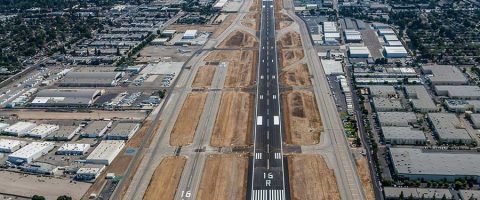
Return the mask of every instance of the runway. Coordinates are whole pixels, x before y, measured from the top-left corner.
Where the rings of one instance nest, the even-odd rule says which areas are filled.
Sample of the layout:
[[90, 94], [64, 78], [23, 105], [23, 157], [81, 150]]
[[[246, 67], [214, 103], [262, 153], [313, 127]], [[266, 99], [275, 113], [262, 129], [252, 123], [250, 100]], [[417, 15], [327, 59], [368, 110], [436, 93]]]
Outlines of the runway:
[[289, 199], [288, 184], [288, 178], [285, 171], [286, 167], [283, 156], [281, 115], [280, 106], [280, 97], [278, 80], [277, 57], [275, 31], [274, 4], [272, 0], [263, 0], [262, 2], [259, 59], [257, 79], [255, 127], [254, 134], [254, 153], [251, 159], [249, 179], [249, 187], [247, 199], [256, 200], [280, 200]]

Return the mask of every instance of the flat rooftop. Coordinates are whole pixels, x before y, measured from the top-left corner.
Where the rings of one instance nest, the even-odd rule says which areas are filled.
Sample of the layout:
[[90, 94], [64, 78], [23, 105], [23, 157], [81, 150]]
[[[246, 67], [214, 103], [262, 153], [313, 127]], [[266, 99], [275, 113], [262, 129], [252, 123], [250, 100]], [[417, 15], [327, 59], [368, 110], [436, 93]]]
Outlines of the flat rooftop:
[[418, 140], [426, 140], [425, 134], [421, 130], [413, 129], [409, 127], [397, 127], [387, 126], [383, 126], [382, 128], [382, 132], [385, 138], [388, 139], [395, 139], [399, 140], [403, 139]]
[[423, 175], [437, 175], [480, 176], [480, 154], [476, 153], [465, 153], [443, 152], [426, 152], [422, 149], [410, 148], [390, 148], [390, 151], [396, 171], [400, 174]]
[[435, 87], [435, 91], [436, 91], [438, 95], [445, 95], [451, 98], [472, 99], [480, 99], [480, 87], [471, 85], [436, 85]]
[[450, 65], [423, 65], [422, 68], [423, 73], [429, 75], [428, 78], [432, 83], [433, 84], [467, 84], [468, 80], [464, 75], [457, 67]]
[[391, 85], [372, 85], [374, 86], [369, 86], [370, 95], [375, 97], [380, 96], [385, 97], [389, 96], [393, 96], [397, 94], [394, 87]]
[[393, 124], [395, 124], [398, 126], [405, 126], [407, 127], [409, 123], [415, 123], [417, 120], [415, 113], [411, 112], [377, 112], [377, 117], [380, 123], [380, 125], [385, 126], [389, 126]]

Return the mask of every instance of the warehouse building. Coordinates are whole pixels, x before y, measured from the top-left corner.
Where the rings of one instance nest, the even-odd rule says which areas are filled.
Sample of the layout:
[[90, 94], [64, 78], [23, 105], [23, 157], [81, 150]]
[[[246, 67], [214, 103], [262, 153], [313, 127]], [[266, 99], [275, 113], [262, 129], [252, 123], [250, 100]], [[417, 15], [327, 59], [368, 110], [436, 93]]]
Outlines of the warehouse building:
[[390, 35], [395, 35], [395, 33], [392, 29], [388, 28], [384, 29], [378, 29], [377, 32], [379, 36]]
[[56, 152], [56, 154], [63, 155], [81, 155], [86, 154], [90, 147], [90, 144], [69, 143], [68, 143], [64, 143]]
[[353, 30], [345, 30], [344, 33], [346, 42], [349, 43], [358, 43], [362, 41], [361, 34], [359, 31]]
[[395, 35], [383, 35], [384, 40], [387, 44], [389, 41], [399, 41], [397, 36]]
[[114, 159], [122, 150], [125, 145], [125, 142], [120, 140], [104, 140], [95, 148], [87, 158], [86, 161], [87, 163], [109, 165]]
[[46, 137], [48, 135], [58, 130], [59, 128], [59, 126], [58, 125], [46, 124], [41, 124], [28, 131], [26, 135], [30, 137], [41, 139]]
[[78, 180], [86, 181], [95, 180], [105, 169], [105, 165], [85, 165], [77, 170], [76, 172], [75, 179]]
[[409, 127], [402, 127], [386, 126], [382, 126], [382, 131], [385, 141], [387, 144], [398, 145], [424, 145], [426, 142], [426, 138], [423, 132], [419, 130], [413, 129]]
[[336, 22], [326, 21], [328, 22], [323, 22], [323, 33], [337, 33], [338, 31], [337, 32]]
[[197, 37], [198, 31], [199, 30], [186, 30], [182, 38], [183, 39], [195, 39]]
[[43, 89], [38, 92], [36, 96], [31, 103], [32, 106], [41, 107], [84, 107], [91, 106], [94, 102], [97, 97], [101, 96], [104, 90], [92, 89]]
[[400, 46], [403, 47], [403, 43], [401, 41], [395, 40], [389, 40], [391, 41], [386, 41], [387, 46], [400, 47]]
[[472, 127], [476, 129], [480, 129], [480, 114], [469, 114], [467, 115], [472, 124]]
[[377, 112], [377, 118], [379, 122], [380, 126], [389, 126], [404, 127], [408, 127], [412, 124], [417, 123], [417, 119], [415, 113], [411, 112]]
[[3, 153], [12, 153], [16, 151], [27, 144], [28, 143], [24, 141], [5, 139], [0, 139], [0, 152]]
[[468, 84], [468, 80], [458, 68], [454, 66], [448, 65], [423, 65], [422, 67], [422, 71], [426, 76], [429, 82], [433, 85], [463, 85]]
[[390, 148], [389, 150], [396, 174], [401, 178], [413, 180], [418, 180], [422, 179], [427, 181], [432, 180], [436, 181], [445, 179], [448, 181], [455, 181], [455, 179], [463, 178], [473, 178], [478, 182], [480, 182], [479, 175], [480, 177], [480, 154], [476, 153], [445, 152], [429, 151], [424, 149], [408, 148]]
[[47, 140], [60, 141], [66, 141], [70, 140], [80, 131], [81, 127], [79, 126], [60, 126], [58, 130], [55, 131], [46, 137]]
[[342, 64], [340, 61], [324, 59], [321, 59], [322, 66], [326, 75], [343, 75], [344, 73]]
[[379, 112], [383, 112], [400, 111], [404, 110], [404, 109], [399, 99], [395, 99], [383, 97], [374, 97], [372, 99], [373, 101], [373, 105], [375, 109], [375, 111]]
[[384, 49], [384, 56], [387, 58], [403, 58], [408, 57], [408, 53], [406, 49], [402, 46], [385, 46]]
[[169, 37], [169, 38], [173, 37], [173, 36], [176, 32], [176, 30], [164, 30], [163, 32], [162, 30], [161, 36], [164, 37]]
[[467, 100], [449, 99], [445, 99], [445, 101], [444, 101], [448, 111], [452, 112], [461, 113], [468, 111], [476, 112], [476, 113], [480, 112], [480, 100]]
[[437, 112], [439, 109], [433, 101], [430, 95], [426, 89], [423, 85], [408, 85], [406, 86], [405, 87], [405, 91], [415, 111], [420, 112], [426, 113], [429, 112]]
[[118, 123], [107, 135], [107, 139], [112, 140], [129, 140], [136, 132], [139, 129], [140, 125], [141, 124], [135, 123]]
[[108, 128], [110, 128], [112, 124], [112, 121], [93, 121], [82, 131], [81, 132], [81, 136], [84, 137], [90, 138], [101, 137], [104, 135]]
[[471, 100], [480, 100], [480, 87], [471, 85], [437, 85], [434, 87], [437, 95], [442, 96], [446, 96], [450, 98], [456, 99]]
[[448, 200], [454, 199], [452, 194], [449, 189], [429, 188], [418, 188], [396, 187], [384, 187], [384, 191], [385, 197], [386, 200], [400, 200], [400, 197], [403, 193], [403, 199], [407, 199], [412, 198], [416, 200], [431, 200], [435, 199], [439, 200], [445, 197]]
[[29, 144], [16, 151], [8, 156], [8, 161], [14, 163], [18, 164], [25, 163], [31, 163], [32, 161], [37, 159], [44, 155], [45, 155], [51, 150], [55, 147], [53, 142], [33, 142]]
[[9, 124], [4, 123], [0, 123], [0, 133], [4, 131], [3, 130], [10, 126]]
[[358, 47], [354, 46], [350, 46], [348, 51], [350, 59], [351, 58], [368, 58], [370, 57], [370, 53], [367, 47], [365, 46], [360, 46]]
[[7, 135], [18, 136], [20, 137], [26, 135], [28, 131], [29, 131], [37, 126], [35, 123], [29, 122], [25, 122], [19, 121], [21, 122], [16, 122], [16, 123], [8, 127], [3, 130], [3, 133]]
[[53, 175], [58, 171], [58, 167], [54, 165], [47, 163], [38, 162], [34, 162], [30, 164], [28, 164], [26, 165], [21, 167], [21, 170], [24, 172], [37, 174], [48, 175]]
[[59, 82], [59, 86], [64, 87], [109, 87], [116, 86], [118, 81], [124, 74], [124, 72], [68, 72], [63, 79]]
[[473, 140], [463, 125], [454, 113], [428, 113], [428, 120], [431, 126], [433, 131], [437, 136], [441, 143], [452, 144], [469, 144], [473, 143]]
[[480, 198], [480, 190], [459, 190], [458, 193], [459, 191], [459, 195], [461, 199], [462, 200], [479, 200]]
[[396, 97], [397, 95], [395, 88], [391, 85], [376, 85], [372, 86], [368, 86], [370, 96], [373, 97]]

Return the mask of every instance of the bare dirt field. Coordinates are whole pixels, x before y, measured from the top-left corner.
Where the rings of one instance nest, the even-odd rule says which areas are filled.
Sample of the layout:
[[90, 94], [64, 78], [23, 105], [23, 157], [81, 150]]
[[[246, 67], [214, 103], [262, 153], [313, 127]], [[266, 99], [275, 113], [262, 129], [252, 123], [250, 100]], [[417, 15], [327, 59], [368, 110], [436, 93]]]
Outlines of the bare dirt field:
[[173, 200], [175, 195], [176, 190], [180, 180], [182, 172], [184, 168], [186, 161], [185, 157], [171, 156], [163, 159], [159, 165], [157, 166], [143, 198], [143, 199], [147, 200], [162, 199], [169, 200]]
[[219, 48], [249, 48], [256, 47], [258, 44], [256, 37], [247, 32], [239, 30], [236, 31], [231, 33], [219, 46]]
[[356, 158], [356, 164], [359, 176], [361, 180], [367, 199], [368, 200], [374, 200], [375, 198], [372, 181], [370, 176], [370, 172], [368, 168], [368, 162], [366, 158], [362, 156], [360, 156]]
[[286, 143], [297, 145], [310, 145], [319, 143], [320, 138], [320, 134], [323, 129], [323, 125], [321, 119], [315, 100], [314, 95], [311, 91], [301, 90], [295, 90], [293, 91], [289, 91], [282, 94], [283, 114], [285, 122], [285, 127]]
[[312, 154], [308, 155], [304, 154], [302, 155], [298, 154], [288, 156], [288, 166], [290, 185], [290, 192], [293, 200], [341, 200], [333, 169], [329, 169], [325, 161], [321, 155], [314, 155]]
[[188, 60], [188, 58], [192, 56], [194, 52], [200, 48], [199, 46], [189, 46], [189, 50], [191, 50], [191, 52], [181, 53], [178, 52], [178, 46], [163, 46], [149, 45], [145, 47], [139, 52], [140, 57], [136, 58], [136, 63], [144, 63], [144, 64], [152, 62], [158, 62], [166, 58], [168, 58], [168, 60], [172, 60], [182, 62], [184, 62]]
[[279, 40], [276, 44], [280, 47], [278, 48], [291, 48], [302, 47], [300, 35], [296, 32], [292, 31], [290, 31], [286, 33], [281, 35]]
[[226, 78], [224, 85], [226, 87], [232, 88], [235, 87], [248, 87], [254, 85], [256, 76], [256, 67], [257, 61], [258, 51], [250, 50], [218, 50], [210, 53], [204, 61], [209, 62], [219, 63], [224, 62], [228, 63], [228, 66]]
[[246, 27], [254, 30], [258, 30], [260, 26], [260, 14], [257, 12], [251, 12], [247, 14], [246, 14], [244, 18], [242, 19], [241, 24]]
[[308, 66], [305, 64], [298, 64], [293, 67], [289, 68], [284, 68], [280, 74], [280, 83], [287, 86], [312, 86], [309, 76]]
[[276, 14], [275, 12], [276, 22], [276, 28], [277, 30], [285, 28], [289, 26], [293, 23], [293, 21], [288, 15], [278, 12]]
[[279, 57], [278, 55], [280, 62], [281, 66], [279, 67], [285, 67], [290, 65], [304, 58], [304, 53], [303, 49], [299, 48], [294, 48], [296, 49], [280, 49], [280, 51], [278, 51]]
[[259, 0], [253, 0], [250, 8], [249, 9], [250, 12], [258, 12], [260, 11], [261, 3], [263, 1]]
[[204, 169], [196, 200], [228, 199], [231, 200], [242, 200], [246, 199], [248, 160], [248, 156], [245, 154], [214, 154], [212, 155], [208, 155]]
[[214, 65], [207, 65], [205, 66], [200, 66], [198, 70], [194, 80], [192, 84], [193, 87], [207, 87], [211, 86], [212, 82], [216, 69]]
[[173, 129], [170, 136], [170, 145], [175, 146], [184, 146], [192, 143], [194, 136], [201, 114], [202, 114], [207, 95], [207, 92], [191, 92], [187, 97], [181, 109], [176, 121]]
[[253, 95], [245, 92], [234, 92], [230, 91], [228, 92], [224, 92], [222, 96], [218, 114], [217, 115], [211, 140], [211, 145], [218, 147], [241, 146], [249, 146], [252, 127], [253, 111]]

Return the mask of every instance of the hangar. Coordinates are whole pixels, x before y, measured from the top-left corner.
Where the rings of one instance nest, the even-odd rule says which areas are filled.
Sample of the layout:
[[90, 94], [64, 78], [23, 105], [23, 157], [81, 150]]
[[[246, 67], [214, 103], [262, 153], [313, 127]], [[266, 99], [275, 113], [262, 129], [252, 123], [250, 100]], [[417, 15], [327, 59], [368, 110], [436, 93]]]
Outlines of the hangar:
[[68, 72], [62, 80], [60, 81], [59, 86], [64, 87], [109, 87], [116, 86], [118, 80], [123, 76], [123, 72]]
[[103, 93], [103, 90], [95, 89], [45, 89], [38, 92], [36, 96], [31, 103], [32, 106], [41, 107], [86, 107], [92, 105], [97, 97]]

